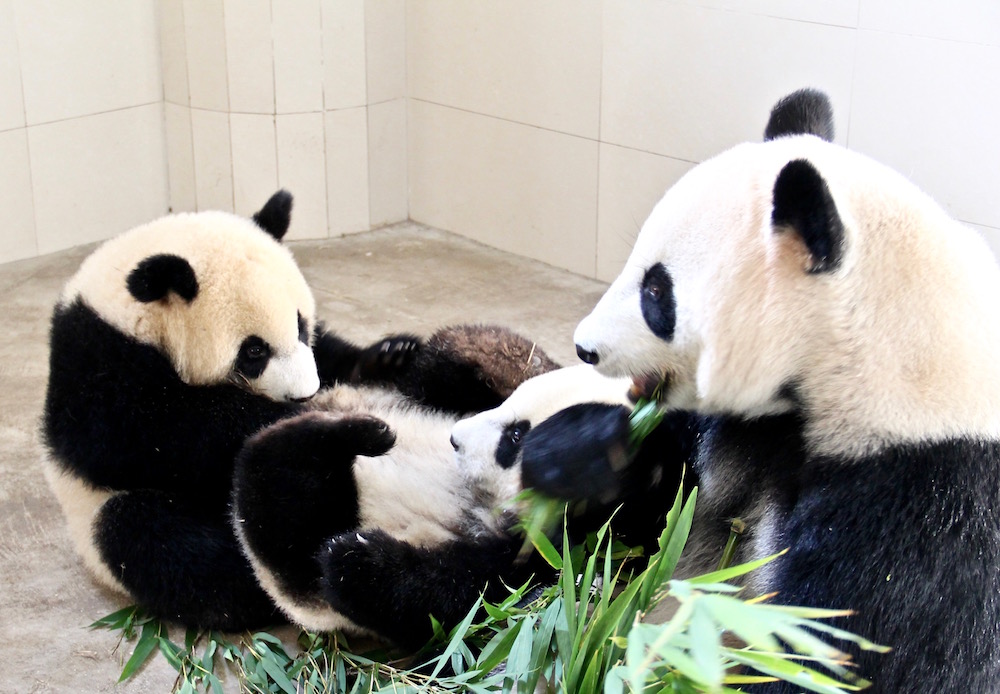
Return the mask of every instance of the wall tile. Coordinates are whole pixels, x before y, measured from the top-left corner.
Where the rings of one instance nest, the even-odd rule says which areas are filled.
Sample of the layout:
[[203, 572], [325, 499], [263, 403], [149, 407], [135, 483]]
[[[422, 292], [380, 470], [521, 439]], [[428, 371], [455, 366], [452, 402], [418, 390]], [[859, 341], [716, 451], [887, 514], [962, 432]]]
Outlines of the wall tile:
[[70, 0], [15, 0], [14, 7], [27, 124], [31, 125], [157, 102], [162, 99], [155, 7], [152, 1], [115, 3], [81, 3]]
[[865, 29], [935, 38], [946, 39], [1000, 46], [1000, 4], [993, 0], [952, 0], [948, 3], [937, 0], [861, 0], [860, 26]]
[[31, 257], [38, 253], [35, 229], [33, 197], [31, 185], [27, 135], [26, 130], [19, 129], [0, 133], [0, 162], [4, 162], [0, 169], [0, 207], [3, 211], [4, 221], [3, 241], [0, 245], [0, 263]]
[[[826, 90], [833, 101], [837, 123], [848, 123], [855, 50], [855, 30], [680, 5], [631, 0], [607, 0], [604, 18], [604, 51], [601, 140], [690, 161], [700, 161], [739, 142], [760, 139], [772, 104], [784, 94], [806, 85]], [[837, 140], [845, 141], [843, 131]]]
[[410, 218], [502, 249], [589, 276], [595, 273], [596, 243], [598, 142], [419, 101], [411, 100], [409, 114], [409, 154]]
[[160, 52], [160, 61], [164, 98], [166, 102], [181, 105], [189, 105], [188, 77], [186, 31], [184, 19], [184, 0], [156, 0], [158, 12]]
[[275, 95], [276, 112], [280, 114], [318, 112], [323, 111], [323, 86], [324, 74], [320, 0], [283, 0], [275, 3], [272, 15], [273, 28]]
[[365, 0], [322, 0], [322, 38], [324, 81], [324, 103], [327, 110], [360, 106], [366, 103], [365, 10]]
[[229, 110], [227, 59], [225, 38], [226, 30], [223, 0], [184, 0], [183, 7], [184, 14], [190, 103], [194, 108], [224, 112]]
[[28, 128], [29, 147], [39, 253], [43, 254], [107, 238], [165, 213], [168, 200], [162, 104], [155, 104]]
[[327, 238], [327, 199], [324, 133], [324, 117], [322, 113], [306, 114], [277, 115], [276, 120], [276, 135], [278, 158], [278, 184], [293, 194], [295, 202], [288, 239]]
[[367, 110], [364, 106], [357, 108], [325, 112], [324, 119], [326, 146], [326, 175], [329, 229], [331, 235], [337, 235], [369, 229], [369, 187]]
[[657, 155], [607, 144], [600, 144], [600, 169], [597, 238], [597, 278], [610, 283], [622, 270], [641, 227], [655, 205], [669, 188], [694, 166], [690, 163]]
[[378, 103], [406, 96], [406, 0], [365, 0], [365, 29], [366, 39], [368, 103]]
[[11, 0], [0, 0], [0, 131], [25, 127], [25, 117], [17, 39]]
[[752, 14], [816, 23], [847, 27], [858, 27], [859, 0], [810, 0], [806, 3], [799, 0], [668, 0], [674, 4], [682, 4]]
[[271, 0], [225, 0], [225, 38], [230, 111], [238, 113], [273, 114], [275, 107], [271, 11]]
[[411, 0], [407, 6], [407, 60], [410, 97], [595, 139], [598, 134], [601, 69], [601, 7], [598, 0], [484, 0], [477, 2], [452, 2], [448, 0]]
[[233, 113], [230, 118], [232, 144], [234, 207], [236, 214], [249, 216], [256, 212], [278, 188], [278, 183], [275, 120], [274, 115], [241, 114]]
[[197, 205], [197, 210], [214, 210], [233, 211], [233, 190], [232, 159], [229, 114], [192, 108], [191, 116]]
[[407, 153], [407, 130], [406, 99], [397, 99], [368, 106], [368, 160], [370, 195], [370, 226], [376, 227], [405, 220], [408, 216]]
[[849, 145], [903, 172], [931, 195], [953, 215], [966, 222], [1000, 228], [1000, 207], [997, 203], [997, 193], [1000, 189], [1000, 132], [996, 126], [1000, 108], [1000, 47], [863, 31], [860, 37]]
[[169, 195], [169, 207], [173, 212], [195, 211], [197, 207], [194, 154], [191, 112], [189, 107], [169, 103], [165, 103], [165, 121], [166, 153], [168, 169]]

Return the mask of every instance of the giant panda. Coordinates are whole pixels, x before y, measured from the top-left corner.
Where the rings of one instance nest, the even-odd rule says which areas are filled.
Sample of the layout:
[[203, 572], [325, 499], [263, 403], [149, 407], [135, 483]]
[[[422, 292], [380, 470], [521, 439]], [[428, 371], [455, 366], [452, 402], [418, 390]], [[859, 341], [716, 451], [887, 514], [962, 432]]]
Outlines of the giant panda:
[[[279, 190], [251, 220], [219, 211], [171, 215], [133, 229], [99, 246], [69, 280], [52, 314], [50, 341], [50, 371], [41, 431], [48, 450], [44, 465], [49, 482], [64, 511], [73, 542], [84, 563], [102, 583], [125, 594], [162, 617], [193, 626], [237, 630], [273, 622], [281, 616], [257, 581], [231, 527], [229, 506], [234, 459], [246, 440], [266, 426], [304, 411], [320, 387], [340, 383], [373, 383], [410, 392], [427, 407], [490, 407], [500, 402], [520, 379], [554, 366], [540, 351], [527, 360], [532, 343], [519, 350], [521, 337], [474, 326], [455, 333], [471, 344], [492, 339], [506, 348], [480, 369], [475, 367], [476, 354], [458, 340], [394, 335], [362, 349], [317, 324], [314, 298], [290, 252], [279, 242], [289, 227], [292, 198]], [[450, 400], [443, 374], [476, 397]]]
[[[659, 382], [666, 407], [692, 410], [701, 417], [693, 471], [700, 485], [694, 527], [679, 570], [683, 576], [715, 568], [734, 516], [748, 522], [737, 561], [789, 551], [750, 576], [747, 589], [789, 604], [854, 610], [837, 625], [893, 648], [890, 654], [855, 652], [859, 674], [873, 681], [872, 692], [1000, 692], [1000, 358], [1000, 273], [987, 245], [897, 172], [828, 141], [833, 125], [826, 96], [808, 89], [789, 96], [774, 108], [765, 142], [742, 144], [695, 167], [669, 190], [644, 224], [624, 269], [574, 334], [578, 354], [605, 374]], [[534, 476], [544, 481], [548, 461], [533, 457]], [[758, 691], [799, 691], [789, 684], [773, 684]]]
[[[234, 528], [262, 586], [293, 622], [311, 630], [335, 630], [378, 636], [410, 649], [423, 645], [432, 633], [431, 615], [448, 627], [461, 621], [482, 591], [494, 602], [507, 594], [507, 587], [547, 576], [547, 567], [534, 555], [519, 556], [525, 540], [512, 530], [520, 516], [514, 498], [522, 488], [520, 447], [538, 430], [545, 431], [546, 423], [584, 402], [627, 417], [629, 381], [603, 377], [588, 365], [550, 371], [523, 382], [499, 407], [461, 420], [455, 415], [420, 407], [402, 394], [368, 387], [337, 386], [322, 393], [309, 406], [314, 410], [274, 424], [249, 440], [236, 462], [233, 497]], [[611, 480], [612, 493], [574, 519], [576, 527], [594, 529], [637, 488], [649, 495], [662, 488], [664, 497], [675, 494], [678, 481], [650, 468], [640, 482], [637, 463], [622, 480]]]

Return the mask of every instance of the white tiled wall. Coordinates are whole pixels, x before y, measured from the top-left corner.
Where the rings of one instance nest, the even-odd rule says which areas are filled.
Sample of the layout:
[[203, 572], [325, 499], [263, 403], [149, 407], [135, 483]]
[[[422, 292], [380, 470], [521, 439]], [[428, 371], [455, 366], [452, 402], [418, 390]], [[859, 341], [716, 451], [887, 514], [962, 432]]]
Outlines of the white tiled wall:
[[163, 212], [168, 198], [160, 62], [156, 41], [156, 14], [152, 0], [137, 2], [78, 3], [71, 0], [0, 0], [0, 206], [6, 219], [0, 239], [0, 263], [104, 238]]
[[[996, 0], [812, 0], [612, 0], [573, 2], [408, 0], [407, 57], [410, 101], [410, 213], [413, 218], [610, 281], [619, 271], [640, 224], [665, 189], [694, 164], [741, 141], [759, 139], [774, 100], [803, 85], [824, 89], [834, 101], [839, 143], [879, 158], [913, 178], [957, 217], [980, 230], [1000, 252], [1000, 8]], [[561, 166], [545, 160], [557, 151], [528, 146], [511, 125], [548, 132], [549, 139], [576, 138], [577, 144], [557, 150], [568, 158]], [[536, 170], [565, 178], [564, 189], [577, 196], [572, 214], [552, 204], [553, 186], [527, 179]], [[599, 144], [596, 161], [564, 153], [584, 150]], [[581, 182], [597, 182], [596, 208]], [[464, 127], [446, 131], [452, 120], [462, 120]]]
[[992, 0], [550, 0], [114, 0], [92, 4], [63, 0], [0, 0], [0, 201], [9, 225], [0, 239], [0, 263], [102, 238], [168, 210], [218, 208], [251, 213], [280, 185], [296, 194], [292, 238], [317, 238], [363, 230], [409, 217], [581, 273], [611, 280], [621, 267], [638, 228], [662, 192], [696, 163], [742, 140], [758, 139], [773, 101], [804, 84], [826, 89], [834, 101], [839, 143], [879, 158], [914, 179], [955, 215], [1000, 245], [1000, 3]]
[[[359, 231], [406, 219], [408, 208], [405, 181], [405, 16], [402, 0], [163, 0], [156, 0], [162, 17], [160, 25], [164, 65], [187, 65], [185, 73], [175, 69], [164, 75], [164, 95], [169, 109], [167, 126], [172, 208], [176, 210], [218, 208], [250, 215], [280, 186], [296, 196], [289, 239], [318, 238]], [[369, 121], [378, 124], [378, 140], [369, 135]], [[184, 41], [176, 40], [177, 27], [183, 27]], [[385, 146], [397, 147], [398, 152], [385, 153]], [[373, 68], [392, 74], [373, 75]], [[186, 130], [183, 120], [185, 114], [191, 123]], [[396, 100], [396, 108], [382, 107]]]

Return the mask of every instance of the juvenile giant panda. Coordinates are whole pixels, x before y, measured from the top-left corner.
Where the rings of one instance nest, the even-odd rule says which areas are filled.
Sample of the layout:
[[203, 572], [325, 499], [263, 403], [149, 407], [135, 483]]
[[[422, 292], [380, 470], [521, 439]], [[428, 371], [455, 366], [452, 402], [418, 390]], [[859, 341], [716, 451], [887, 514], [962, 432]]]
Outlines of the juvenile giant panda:
[[[627, 413], [628, 380], [605, 378], [586, 365], [548, 372], [525, 381], [497, 408], [457, 422], [456, 416], [415, 406], [408, 398], [385, 390], [339, 386], [324, 392], [309, 405], [316, 410], [272, 425], [249, 441], [237, 460], [233, 493], [234, 527], [263, 587], [293, 621], [311, 630], [343, 630], [377, 635], [406, 647], [419, 647], [431, 634], [430, 614], [447, 626], [459, 622], [485, 588], [487, 599], [499, 600], [506, 590], [546, 571], [536, 557], [518, 557], [524, 539], [512, 532], [518, 514], [512, 499], [521, 489], [520, 445], [532, 436], [533, 426], [580, 402]], [[637, 487], [648, 490], [671, 482], [651, 475]], [[625, 494], [606, 497], [604, 519]], [[591, 509], [597, 524], [601, 516]]]
[[[578, 354], [605, 374], [662, 380], [665, 403], [705, 414], [694, 468], [700, 487], [693, 534], [682, 558], [682, 574], [713, 569], [727, 538], [730, 517], [740, 517], [749, 524], [736, 559], [747, 560], [790, 549], [750, 577], [749, 588], [759, 594], [774, 592], [781, 603], [855, 610], [838, 625], [893, 648], [890, 654], [857, 653], [859, 674], [873, 681], [872, 692], [1000, 692], [1000, 339], [1000, 273], [987, 245], [898, 173], [816, 136], [832, 132], [827, 100], [807, 90], [791, 95], [774, 108], [766, 142], [740, 145], [694, 168], [666, 193], [644, 225], [623, 271], [575, 333]], [[762, 685], [765, 692], [799, 691], [789, 684]], [[535, 478], [544, 479], [545, 461], [536, 461]]]
[[[320, 386], [339, 382], [392, 384], [396, 379], [430, 407], [466, 406], [468, 402], [449, 403], [447, 389], [434, 387], [442, 373], [460, 373], [482, 407], [494, 406], [517, 384], [502, 380], [513, 372], [524, 378], [551, 365], [549, 361], [523, 359], [532, 345], [498, 354], [489, 368], [474, 370], [455, 344], [398, 334], [362, 349], [321, 328], [316, 322], [314, 299], [290, 252], [278, 242], [290, 226], [291, 196], [281, 190], [250, 220], [217, 211], [167, 216], [105, 242], [88, 257], [66, 287], [52, 315], [49, 378], [42, 434], [50, 454], [45, 462], [46, 474], [67, 518], [70, 534], [86, 566], [103, 582], [160, 615], [189, 625], [234, 630], [272, 622], [278, 615], [242, 553], [230, 524], [229, 507], [234, 459], [247, 438], [271, 423], [302, 412]], [[517, 347], [519, 338], [498, 332], [497, 341]], [[472, 335], [489, 341], [493, 332], [470, 327]], [[517, 368], [504, 368], [504, 359], [518, 360]], [[490, 379], [493, 391], [479, 380]]]

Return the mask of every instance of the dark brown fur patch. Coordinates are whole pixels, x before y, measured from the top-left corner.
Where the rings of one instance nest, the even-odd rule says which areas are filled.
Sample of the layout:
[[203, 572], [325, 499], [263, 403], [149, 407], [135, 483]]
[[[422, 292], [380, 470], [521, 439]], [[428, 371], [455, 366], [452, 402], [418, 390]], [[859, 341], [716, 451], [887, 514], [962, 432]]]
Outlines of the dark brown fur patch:
[[504, 327], [489, 325], [458, 325], [445, 328], [436, 333], [428, 340], [427, 349], [449, 355], [456, 361], [475, 366], [478, 376], [502, 397], [507, 398], [519, 384], [528, 379], [560, 367], [536, 343]]

